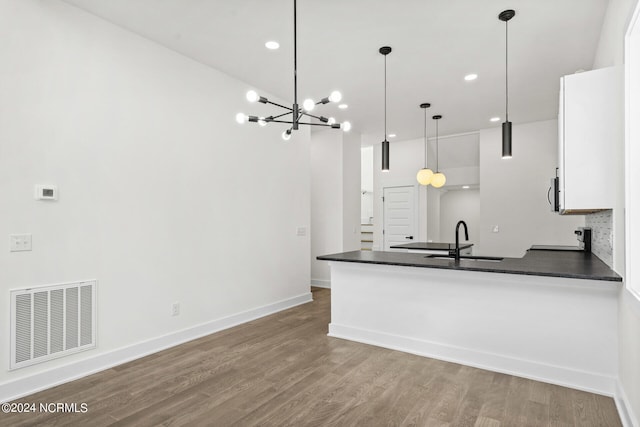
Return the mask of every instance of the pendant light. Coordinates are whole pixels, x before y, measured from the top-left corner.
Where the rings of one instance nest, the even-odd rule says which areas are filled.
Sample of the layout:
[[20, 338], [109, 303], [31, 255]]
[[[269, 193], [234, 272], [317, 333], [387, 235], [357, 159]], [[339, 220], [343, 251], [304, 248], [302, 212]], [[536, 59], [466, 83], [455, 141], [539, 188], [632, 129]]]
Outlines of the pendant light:
[[515, 16], [515, 10], [505, 10], [499, 14], [498, 18], [505, 23], [505, 102], [505, 122], [502, 123], [502, 159], [508, 159], [512, 158], [512, 124], [508, 118], [508, 21]]
[[439, 171], [439, 142], [438, 137], [439, 133], [438, 126], [438, 122], [442, 117], [442, 115], [435, 115], [432, 117], [436, 122], [436, 172], [433, 176], [431, 180], [431, 185], [436, 188], [442, 187], [446, 182], [446, 178], [444, 174]]
[[386, 62], [386, 58], [388, 54], [392, 52], [392, 48], [388, 46], [384, 46], [379, 49], [379, 53], [384, 56], [384, 139], [381, 144], [382, 148], [382, 172], [389, 172], [389, 142], [387, 139], [387, 83]]
[[419, 105], [424, 111], [424, 154], [425, 158], [424, 163], [424, 168], [418, 171], [416, 178], [419, 184], [426, 186], [430, 183], [434, 174], [432, 170], [427, 167], [427, 111], [426, 109], [430, 107], [430, 103], [423, 103]]

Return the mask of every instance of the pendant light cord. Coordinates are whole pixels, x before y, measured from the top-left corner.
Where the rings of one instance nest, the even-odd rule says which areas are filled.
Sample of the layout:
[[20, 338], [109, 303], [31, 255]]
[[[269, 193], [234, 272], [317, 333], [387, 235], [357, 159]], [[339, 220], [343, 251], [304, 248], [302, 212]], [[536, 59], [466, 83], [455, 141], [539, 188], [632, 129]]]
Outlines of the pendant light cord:
[[386, 142], [387, 138], [387, 59], [387, 55], [384, 55], [384, 139]]
[[438, 120], [436, 120], [436, 172], [439, 172], [439, 142], [438, 137], [439, 133], [438, 128]]
[[427, 169], [427, 112], [425, 107], [424, 110], [424, 154], [425, 158], [424, 169]]
[[[294, 105], [297, 105], [297, 48], [297, 9], [296, 5], [298, 1], [294, 0], [294, 56]], [[293, 120], [298, 123], [299, 117], [293, 117]]]
[[508, 92], [508, 21], [505, 21], [505, 77], [505, 89], [506, 103], [505, 101], [506, 109], [505, 115], [506, 119], [506, 122], [508, 122], [508, 99], [509, 101]]

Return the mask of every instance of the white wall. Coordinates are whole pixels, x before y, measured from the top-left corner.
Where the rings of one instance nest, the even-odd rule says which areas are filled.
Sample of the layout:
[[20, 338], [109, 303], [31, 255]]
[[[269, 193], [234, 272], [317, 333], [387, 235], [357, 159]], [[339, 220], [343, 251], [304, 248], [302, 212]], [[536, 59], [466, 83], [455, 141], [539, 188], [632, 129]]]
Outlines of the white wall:
[[618, 319], [619, 337], [619, 371], [618, 376], [629, 415], [635, 421], [636, 425], [640, 425], [640, 313], [640, 303], [633, 295], [626, 291], [622, 291], [619, 300], [619, 315]]
[[316, 256], [360, 249], [360, 138], [358, 134], [341, 132], [334, 130], [324, 130], [312, 133], [311, 141], [311, 283], [318, 286], [330, 287], [330, 272], [327, 261], [316, 260]]
[[[10, 233], [33, 233], [33, 252], [9, 253], [6, 245], [0, 251], [0, 306], [5, 314], [0, 317], [0, 387], [42, 371], [85, 360], [210, 321], [309, 294], [309, 236], [296, 236], [296, 227], [309, 227], [309, 131], [298, 131], [289, 143], [281, 140], [282, 127], [239, 126], [234, 119], [235, 113], [265, 106], [247, 106], [244, 95], [249, 86], [59, 1], [5, 0], [0, 3], [0, 25], [3, 29], [0, 96], [0, 241], [5, 242]], [[9, 289], [88, 279], [98, 279], [98, 349], [8, 373]], [[34, 184], [57, 184], [61, 195], [58, 202], [34, 201]], [[182, 314], [170, 317], [170, 305], [179, 300]]]
[[343, 235], [343, 251], [359, 250], [361, 246], [360, 238], [361, 208], [360, 202], [361, 200], [361, 138], [359, 133], [348, 132], [350, 133], [342, 133], [343, 139], [343, 227], [342, 231]]
[[[619, 308], [619, 378], [621, 385], [623, 398], [630, 416], [636, 424], [640, 424], [640, 371], [638, 363], [640, 359], [640, 301], [627, 290], [620, 293]], [[610, 0], [608, 6], [594, 62], [594, 68], [601, 68], [614, 65], [620, 65], [625, 63], [624, 50], [624, 37], [635, 8], [639, 5], [637, 0]], [[614, 268], [619, 274], [624, 275], [625, 267], [625, 239], [631, 238], [629, 232], [624, 226], [624, 164], [625, 158], [624, 141], [617, 141], [613, 146], [617, 154], [618, 166], [614, 175], [617, 201], [613, 213], [614, 251]]]
[[361, 224], [368, 224], [372, 222], [373, 214], [373, 147], [371, 146], [361, 148]]
[[[440, 197], [440, 216], [441, 220], [440, 225], [441, 232], [440, 233], [441, 240], [445, 242], [455, 242], [455, 229], [458, 221], [463, 220], [467, 224], [469, 235], [469, 242], [475, 244], [479, 240], [480, 214], [480, 192], [476, 189], [468, 189], [466, 190], [453, 190], [447, 191]], [[459, 235], [460, 242], [465, 242], [462, 228]]]
[[427, 242], [446, 242], [447, 239], [441, 238], [441, 213], [440, 204], [441, 196], [445, 190], [435, 188], [429, 185], [426, 190], [427, 208]]
[[635, 6], [639, 0], [609, 0], [593, 64], [593, 69], [603, 68], [615, 65], [622, 65], [624, 62], [624, 37]]
[[[550, 120], [513, 126], [513, 158], [506, 160], [501, 159], [501, 128], [483, 129], [480, 134], [480, 186], [481, 206], [479, 243], [476, 254], [513, 257], [521, 257], [532, 244], [578, 245], [573, 231], [578, 227], [584, 225], [584, 216], [561, 216], [551, 211], [547, 200], [547, 192], [557, 164], [557, 120]], [[500, 228], [498, 233], [491, 232], [496, 225]]]
[[343, 191], [342, 136], [339, 132], [328, 130], [328, 131], [313, 132], [311, 142], [311, 277], [312, 284], [323, 286], [330, 286], [330, 273], [327, 262], [314, 259], [319, 255], [342, 252]]

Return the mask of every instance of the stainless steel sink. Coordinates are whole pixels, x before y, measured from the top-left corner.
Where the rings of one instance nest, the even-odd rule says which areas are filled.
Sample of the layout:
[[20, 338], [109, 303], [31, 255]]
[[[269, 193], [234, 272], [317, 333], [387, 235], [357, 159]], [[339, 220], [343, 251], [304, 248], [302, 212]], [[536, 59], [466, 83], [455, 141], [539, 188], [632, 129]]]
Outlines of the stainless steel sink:
[[[501, 262], [504, 258], [500, 257], [480, 256], [460, 256], [460, 259], [466, 261], [476, 261], [497, 262]], [[435, 254], [426, 256], [424, 258], [439, 259], [454, 260], [455, 258], [452, 254], [451, 256], [445, 255], [438, 255]]]

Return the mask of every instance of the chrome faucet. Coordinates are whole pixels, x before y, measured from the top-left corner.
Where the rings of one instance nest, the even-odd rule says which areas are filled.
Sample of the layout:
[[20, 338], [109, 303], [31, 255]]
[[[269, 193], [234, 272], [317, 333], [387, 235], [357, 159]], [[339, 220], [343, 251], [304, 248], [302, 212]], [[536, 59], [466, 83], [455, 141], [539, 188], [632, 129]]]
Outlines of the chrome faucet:
[[464, 225], [465, 240], [468, 241], [469, 239], [467, 226], [465, 222], [461, 220], [457, 223], [455, 231], [455, 245], [454, 256], [456, 261], [460, 260], [459, 234], [459, 231], [460, 225]]

